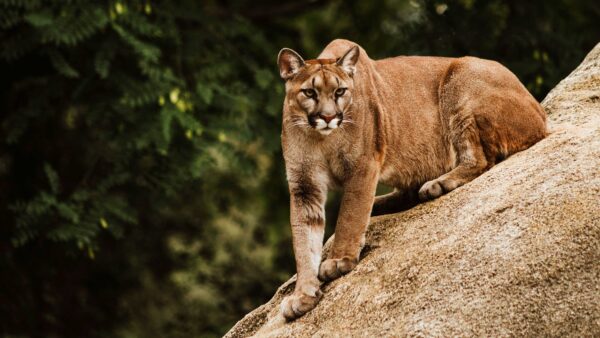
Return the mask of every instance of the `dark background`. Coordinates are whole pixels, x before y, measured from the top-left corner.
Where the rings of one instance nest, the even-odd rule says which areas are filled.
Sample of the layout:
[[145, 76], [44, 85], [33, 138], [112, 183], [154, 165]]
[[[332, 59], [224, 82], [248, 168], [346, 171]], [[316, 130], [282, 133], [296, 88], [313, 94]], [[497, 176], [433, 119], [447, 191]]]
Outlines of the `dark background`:
[[[288, 198], [279, 138], [283, 89], [276, 65], [276, 55], [281, 47], [291, 47], [311, 59], [333, 38], [348, 38], [362, 45], [373, 59], [403, 54], [454, 56], [471, 55], [498, 60], [512, 70], [540, 101], [559, 80], [565, 77], [600, 39], [600, 7], [596, 1], [432, 0], [340, 1], [156, 1], [0, 0], [0, 334], [7, 337], [211, 337], [221, 335], [246, 313], [266, 301], [280, 284], [294, 273], [288, 218]], [[335, 194], [328, 212], [330, 224], [336, 218]]]

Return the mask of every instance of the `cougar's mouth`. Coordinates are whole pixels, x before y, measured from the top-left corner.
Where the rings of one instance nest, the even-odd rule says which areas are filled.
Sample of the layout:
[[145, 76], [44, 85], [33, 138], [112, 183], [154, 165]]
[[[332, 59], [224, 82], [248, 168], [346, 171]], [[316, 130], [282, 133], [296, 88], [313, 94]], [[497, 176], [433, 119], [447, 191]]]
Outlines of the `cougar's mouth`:
[[342, 122], [341, 116], [337, 115], [332, 118], [328, 118], [317, 115], [319, 116], [314, 116], [309, 118], [309, 122], [312, 127], [322, 135], [328, 135], [340, 126]]

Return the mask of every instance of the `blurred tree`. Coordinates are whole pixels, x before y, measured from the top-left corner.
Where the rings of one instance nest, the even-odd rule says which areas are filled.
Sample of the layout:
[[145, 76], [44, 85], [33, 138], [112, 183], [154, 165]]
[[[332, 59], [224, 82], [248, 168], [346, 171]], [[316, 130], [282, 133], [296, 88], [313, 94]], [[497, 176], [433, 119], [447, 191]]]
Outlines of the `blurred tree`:
[[0, 148], [2, 171], [2, 295], [1, 315], [3, 332], [63, 337], [79, 337], [108, 332], [133, 320], [129, 335], [147, 336], [151, 332], [173, 332], [172, 327], [191, 321], [189, 330], [183, 327], [182, 336], [222, 332], [240, 314], [258, 305], [254, 294], [265, 295], [290, 272], [275, 267], [277, 245], [284, 240], [286, 209], [271, 209], [272, 202], [286, 198], [278, 155], [279, 109], [282, 90], [267, 62], [277, 51], [252, 25], [212, 4], [159, 2], [2, 1], [0, 43], [2, 66], [2, 141]]
[[[420, 1], [416, 0], [259, 2], [231, 1], [166, 1], [0, 0], [0, 106], [2, 110], [0, 142], [0, 333], [36, 337], [78, 337], [87, 336], [160, 337], [219, 336], [245, 313], [265, 301], [294, 270], [289, 235], [287, 190], [279, 147], [280, 113], [283, 91], [275, 63], [276, 52], [285, 45], [312, 59], [331, 40], [340, 36], [357, 41], [375, 58], [401, 54], [423, 54], [457, 56], [469, 54], [499, 60], [512, 69], [539, 99], [575, 66], [600, 37], [600, 10], [592, 1], [574, 0], [529, 1], [489, 0]], [[335, 220], [335, 202], [328, 221]]]

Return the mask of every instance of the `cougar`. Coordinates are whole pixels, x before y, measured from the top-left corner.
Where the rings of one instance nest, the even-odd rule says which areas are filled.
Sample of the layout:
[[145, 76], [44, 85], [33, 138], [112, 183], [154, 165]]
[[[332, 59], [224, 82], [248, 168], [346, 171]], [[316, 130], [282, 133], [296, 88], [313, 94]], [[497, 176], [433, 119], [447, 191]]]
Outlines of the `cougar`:
[[[402, 56], [373, 61], [360, 46], [348, 40], [333, 40], [315, 60], [305, 60], [293, 50], [285, 48], [277, 55], [280, 74], [285, 81], [286, 92], [283, 106], [282, 145], [290, 196], [291, 225], [297, 272], [295, 291], [282, 302], [282, 315], [290, 321], [313, 309], [322, 296], [320, 281], [331, 281], [351, 271], [358, 263], [370, 216], [400, 211], [409, 208], [419, 202], [436, 198], [474, 179], [499, 161], [536, 143], [547, 135], [545, 112], [514, 74], [497, 62], [471, 57], [454, 58]], [[325, 260], [321, 260], [325, 222], [324, 208], [328, 189], [337, 187], [344, 190], [330, 255]], [[396, 189], [389, 194], [375, 197], [378, 181]]]

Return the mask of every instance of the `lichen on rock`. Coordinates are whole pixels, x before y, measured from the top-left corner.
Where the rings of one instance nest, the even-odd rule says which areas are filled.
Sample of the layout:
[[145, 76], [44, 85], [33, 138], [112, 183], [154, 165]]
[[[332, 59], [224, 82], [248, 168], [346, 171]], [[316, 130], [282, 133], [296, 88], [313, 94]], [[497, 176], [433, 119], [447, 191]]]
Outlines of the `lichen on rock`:
[[226, 337], [284, 337], [409, 336], [596, 336], [600, 334], [600, 43], [589, 54], [580, 66], [550, 92], [542, 104], [548, 113], [551, 135], [528, 150], [513, 155], [473, 181], [442, 197], [401, 213], [372, 218], [362, 259], [356, 269], [344, 277], [323, 286], [324, 297], [314, 310], [293, 322], [286, 323], [279, 312], [279, 305], [284, 296], [293, 291], [294, 278], [282, 285], [271, 300], [247, 315], [228, 332]]

